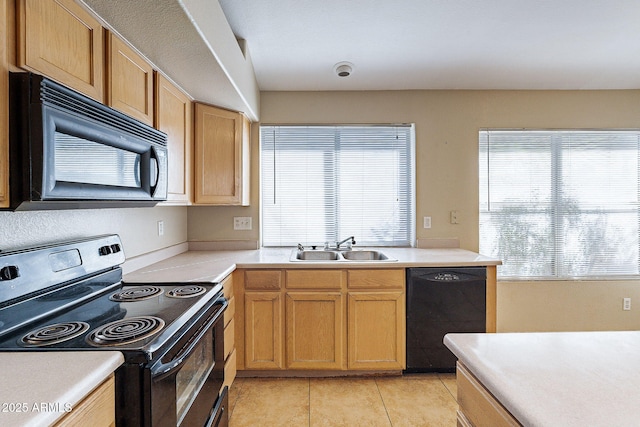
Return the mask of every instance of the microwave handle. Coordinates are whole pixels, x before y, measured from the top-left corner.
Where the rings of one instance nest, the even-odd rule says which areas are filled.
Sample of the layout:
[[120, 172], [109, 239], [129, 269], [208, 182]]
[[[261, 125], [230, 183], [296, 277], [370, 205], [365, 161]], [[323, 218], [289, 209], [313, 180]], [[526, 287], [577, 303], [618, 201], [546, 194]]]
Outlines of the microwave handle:
[[217, 310], [206, 323], [205, 326], [200, 328], [197, 333], [195, 338], [191, 341], [187, 348], [185, 349], [172, 360], [167, 363], [161, 363], [161, 360], [155, 365], [151, 367], [151, 376], [154, 381], [158, 381], [170, 375], [184, 364], [186, 360], [191, 354], [202, 338], [211, 327], [218, 321], [222, 321], [222, 315], [228, 304], [228, 303], [225, 299], [222, 304], [216, 304], [222, 306], [221, 310]]
[[160, 170], [158, 158], [155, 148], [151, 147], [150, 152], [150, 183], [151, 195], [155, 194], [156, 189], [158, 182], [160, 178]]

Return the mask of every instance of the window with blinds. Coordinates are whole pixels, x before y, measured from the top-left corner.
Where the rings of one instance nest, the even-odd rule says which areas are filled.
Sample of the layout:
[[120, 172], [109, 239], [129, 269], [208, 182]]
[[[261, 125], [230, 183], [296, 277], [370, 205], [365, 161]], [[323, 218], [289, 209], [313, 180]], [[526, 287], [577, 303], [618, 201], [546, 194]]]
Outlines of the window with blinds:
[[359, 246], [408, 246], [413, 243], [414, 223], [414, 133], [412, 125], [383, 125], [354, 126], [261, 126], [261, 176], [262, 246], [322, 245], [327, 241], [333, 243], [353, 235]]
[[531, 130], [484, 130], [479, 133], [480, 252], [503, 259], [498, 275], [503, 278], [542, 279], [605, 278], [635, 276], [639, 274], [639, 229], [640, 131], [594, 130], [571, 130], [553, 131]]

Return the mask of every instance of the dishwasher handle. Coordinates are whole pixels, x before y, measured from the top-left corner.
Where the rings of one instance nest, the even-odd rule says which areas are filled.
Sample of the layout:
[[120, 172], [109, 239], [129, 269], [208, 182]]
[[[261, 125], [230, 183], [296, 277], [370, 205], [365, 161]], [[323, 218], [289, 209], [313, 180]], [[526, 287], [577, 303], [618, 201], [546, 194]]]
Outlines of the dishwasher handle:
[[409, 269], [408, 280], [423, 280], [431, 282], [446, 283], [455, 283], [482, 280], [486, 280], [486, 269], [482, 268], [475, 268], [457, 268], [449, 269], [443, 268], [433, 269], [427, 268]]

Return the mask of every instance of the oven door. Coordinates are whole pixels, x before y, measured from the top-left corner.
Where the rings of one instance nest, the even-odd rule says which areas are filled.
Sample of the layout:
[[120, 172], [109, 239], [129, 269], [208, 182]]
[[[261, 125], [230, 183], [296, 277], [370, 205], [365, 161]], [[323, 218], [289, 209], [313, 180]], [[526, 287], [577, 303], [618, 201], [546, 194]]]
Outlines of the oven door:
[[[147, 406], [151, 416], [151, 427], [167, 426], [205, 426], [210, 417], [215, 417], [214, 408], [219, 398], [224, 378], [224, 353], [223, 344], [224, 330], [223, 313], [228, 302], [214, 305], [214, 312], [209, 314], [206, 320], [197, 325], [180, 339], [171, 351], [150, 368], [150, 383]], [[223, 415], [227, 416], [225, 408], [221, 408]]]

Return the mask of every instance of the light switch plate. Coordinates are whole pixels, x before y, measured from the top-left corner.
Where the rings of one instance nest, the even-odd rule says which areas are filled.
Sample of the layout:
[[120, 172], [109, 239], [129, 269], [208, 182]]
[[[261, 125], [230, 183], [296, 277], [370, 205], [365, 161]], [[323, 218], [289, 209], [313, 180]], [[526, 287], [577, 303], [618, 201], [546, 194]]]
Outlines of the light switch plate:
[[431, 227], [431, 218], [430, 216], [427, 216], [423, 217], [423, 228], [428, 229], [432, 228]]
[[250, 217], [234, 217], [234, 230], [251, 230], [252, 228], [252, 218]]

